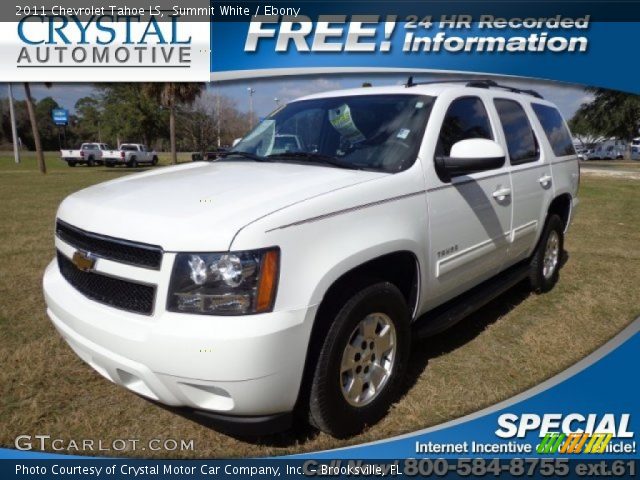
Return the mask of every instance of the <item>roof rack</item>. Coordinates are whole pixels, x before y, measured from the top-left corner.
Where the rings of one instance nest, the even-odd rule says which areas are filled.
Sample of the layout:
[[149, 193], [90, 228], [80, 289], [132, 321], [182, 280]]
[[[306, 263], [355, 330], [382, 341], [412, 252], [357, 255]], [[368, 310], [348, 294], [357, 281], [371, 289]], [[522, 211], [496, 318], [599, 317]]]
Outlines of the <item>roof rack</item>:
[[425, 85], [447, 83], [465, 83], [467, 87], [484, 88], [500, 88], [515, 93], [527, 94], [537, 98], [544, 99], [537, 91], [530, 89], [521, 89], [505, 85], [499, 84], [493, 80], [489, 79], [475, 79], [477, 80], [459, 79], [445, 80], [425, 82], [414, 82], [413, 76], [410, 76], [404, 87], [409, 88], [419, 85]]

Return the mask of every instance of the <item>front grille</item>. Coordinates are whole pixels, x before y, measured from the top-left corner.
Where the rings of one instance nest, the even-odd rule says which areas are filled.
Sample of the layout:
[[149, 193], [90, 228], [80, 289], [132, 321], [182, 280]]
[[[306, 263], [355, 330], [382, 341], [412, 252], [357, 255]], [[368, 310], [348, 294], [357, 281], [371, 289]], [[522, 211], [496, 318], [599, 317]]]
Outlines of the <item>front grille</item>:
[[153, 311], [156, 287], [120, 279], [94, 272], [86, 272], [78, 269], [69, 258], [68, 258], [58, 250], [57, 255], [58, 264], [61, 274], [69, 283], [81, 293], [92, 300], [120, 309], [147, 315], [151, 315]]
[[162, 249], [158, 246], [127, 241], [85, 231], [59, 220], [56, 222], [56, 232], [57, 236], [74, 247], [91, 253], [99, 257], [141, 267], [159, 270], [162, 262]]

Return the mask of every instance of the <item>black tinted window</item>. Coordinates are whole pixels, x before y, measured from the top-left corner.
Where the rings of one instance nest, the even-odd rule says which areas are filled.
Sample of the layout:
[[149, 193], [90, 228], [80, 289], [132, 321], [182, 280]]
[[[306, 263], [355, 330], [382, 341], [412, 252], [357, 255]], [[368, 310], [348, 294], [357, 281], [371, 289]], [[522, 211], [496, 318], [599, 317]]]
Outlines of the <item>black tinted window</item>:
[[448, 109], [443, 122], [436, 151], [437, 155], [449, 156], [452, 146], [459, 141], [474, 138], [493, 139], [490, 122], [485, 108], [481, 99], [477, 97], [464, 97], [453, 101]]
[[539, 104], [531, 104], [542, 126], [556, 156], [575, 155], [575, 151], [570, 133], [565, 125], [561, 115], [555, 108]]
[[537, 141], [526, 114], [522, 106], [516, 101], [505, 99], [495, 99], [494, 101], [506, 139], [511, 164], [516, 165], [537, 160], [539, 158]]

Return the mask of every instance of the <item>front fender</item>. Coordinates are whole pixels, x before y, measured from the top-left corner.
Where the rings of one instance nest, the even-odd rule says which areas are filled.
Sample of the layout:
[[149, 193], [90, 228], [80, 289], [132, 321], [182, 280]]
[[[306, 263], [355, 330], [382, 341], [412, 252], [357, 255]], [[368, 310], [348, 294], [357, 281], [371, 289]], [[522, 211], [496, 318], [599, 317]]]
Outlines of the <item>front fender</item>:
[[[276, 310], [298, 309], [319, 304], [330, 286], [344, 274], [368, 261], [390, 253], [405, 251], [413, 253], [421, 264], [425, 258], [428, 250], [427, 225], [427, 205], [424, 191], [412, 189], [407, 193], [407, 184], [393, 179], [401, 175], [393, 175], [377, 181], [366, 183], [332, 193], [324, 198], [315, 198], [287, 208], [268, 216], [245, 227], [237, 234], [231, 245], [232, 251], [277, 246], [281, 248], [281, 263], [279, 283], [275, 306]], [[421, 267], [422, 281], [426, 270]]]

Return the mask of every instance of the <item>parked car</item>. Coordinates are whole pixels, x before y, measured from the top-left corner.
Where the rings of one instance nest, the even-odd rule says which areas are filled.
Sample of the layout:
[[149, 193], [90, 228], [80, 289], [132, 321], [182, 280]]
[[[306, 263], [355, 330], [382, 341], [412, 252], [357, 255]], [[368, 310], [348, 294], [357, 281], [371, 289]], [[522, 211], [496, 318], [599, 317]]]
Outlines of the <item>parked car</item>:
[[108, 145], [103, 143], [83, 143], [78, 150], [73, 150], [65, 149], [61, 150], [61, 159], [67, 163], [69, 167], [74, 167], [79, 164], [85, 164], [88, 166], [98, 165], [103, 163], [103, 153], [109, 149]]
[[153, 150], [148, 149], [147, 145], [141, 144], [136, 144], [129, 143], [125, 144], [121, 144], [119, 150], [110, 150], [104, 153], [104, 162], [107, 167], [113, 167], [117, 165], [123, 165], [127, 167], [135, 168], [140, 164], [146, 164], [157, 165], [158, 161], [157, 153]]
[[200, 152], [192, 153], [192, 161], [200, 161], [204, 160], [208, 161], [215, 160], [220, 154], [228, 151], [228, 149], [224, 147], [219, 147], [214, 150], [206, 152], [204, 155]]
[[274, 144], [271, 150], [271, 154], [279, 153], [300, 151], [304, 148], [298, 136], [290, 134], [279, 134], [274, 136]]
[[623, 159], [627, 146], [623, 140], [606, 140], [595, 146], [595, 147], [588, 156], [589, 160], [601, 160]]
[[[517, 283], [526, 280], [535, 292], [546, 292], [555, 286], [563, 260], [564, 237], [578, 206], [579, 167], [570, 132], [556, 106], [534, 93], [479, 80], [468, 82], [363, 88], [318, 94], [299, 99], [272, 113], [218, 162], [196, 162], [120, 178], [73, 193], [62, 202], [57, 213], [55, 240], [57, 254], [44, 273], [44, 291], [50, 320], [76, 353], [108, 380], [155, 401], [192, 410], [226, 425], [263, 433], [285, 428], [298, 411], [320, 429], [339, 438], [352, 435], [381, 419], [401, 390], [413, 336], [428, 336], [444, 330]], [[273, 153], [277, 135], [297, 135], [304, 150]]]
[[588, 160], [588, 156], [590, 152], [590, 150], [584, 147], [576, 147], [576, 152], [578, 159], [584, 161]]

